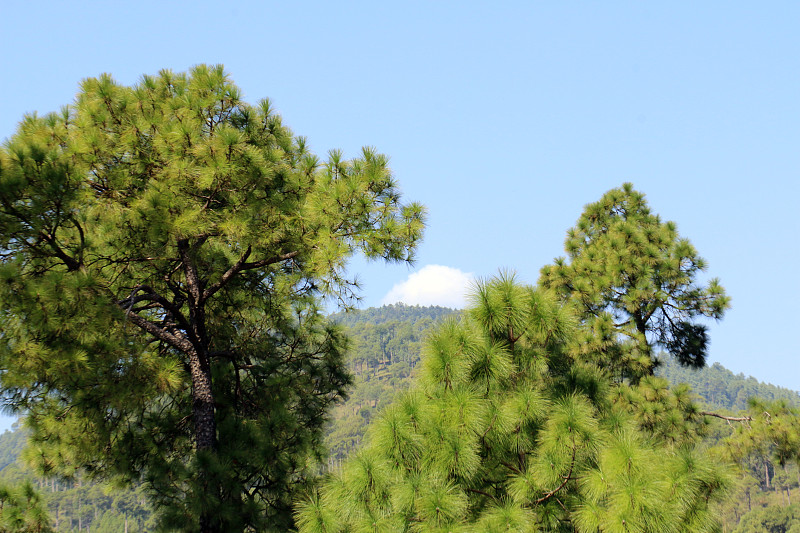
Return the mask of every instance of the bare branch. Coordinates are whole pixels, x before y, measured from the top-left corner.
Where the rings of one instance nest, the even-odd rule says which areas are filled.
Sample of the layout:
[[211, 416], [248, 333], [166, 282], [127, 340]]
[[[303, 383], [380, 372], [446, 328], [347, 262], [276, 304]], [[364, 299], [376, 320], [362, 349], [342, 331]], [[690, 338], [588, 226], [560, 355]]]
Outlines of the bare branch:
[[698, 413], [701, 415], [716, 417], [728, 421], [743, 422], [748, 421], [752, 421], [752, 417], [748, 416], [740, 417], [734, 417], [726, 416], [716, 413], [703, 411]]
[[737, 417], [733, 417], [721, 415], [717, 413], [703, 411], [698, 413], [701, 415], [716, 417], [725, 420], [729, 422], [747, 422], [752, 421], [752, 416]]

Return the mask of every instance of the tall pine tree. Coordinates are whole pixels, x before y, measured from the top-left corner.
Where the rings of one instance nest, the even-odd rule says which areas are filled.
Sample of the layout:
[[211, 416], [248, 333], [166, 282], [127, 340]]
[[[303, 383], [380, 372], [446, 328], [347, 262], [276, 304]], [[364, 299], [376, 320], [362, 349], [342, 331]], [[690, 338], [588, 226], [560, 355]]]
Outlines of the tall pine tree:
[[586, 206], [576, 226], [568, 231], [565, 248], [568, 255], [541, 269], [540, 286], [554, 290], [577, 307], [581, 317], [589, 326], [579, 348], [585, 353], [594, 352], [618, 376], [635, 379], [652, 373], [656, 347], [664, 349], [685, 366], [700, 367], [705, 366], [708, 344], [707, 327], [694, 321], [697, 317], [722, 318], [731, 301], [716, 278], [703, 285], [698, 278], [707, 266], [688, 239], [680, 237], [674, 222], [664, 222], [649, 209], [643, 193], [636, 191], [629, 182], [620, 187], [610, 190], [598, 201]]
[[320, 313], [319, 298], [353, 298], [355, 283], [344, 275], [348, 258], [356, 252], [387, 261], [411, 261], [425, 221], [421, 205], [403, 205], [385, 156], [369, 148], [350, 161], [334, 150], [325, 161], [311, 153], [304, 138], [294, 136], [266, 100], [251, 107], [221, 67], [199, 66], [183, 75], [163, 71], [127, 88], [106, 75], [84, 81], [75, 104], [54, 115], [26, 117], [0, 152], [0, 366], [5, 406], [27, 414], [39, 467], [66, 475], [73, 469], [145, 482], [168, 527], [188, 531], [286, 530], [290, 524], [289, 503], [294, 485], [302, 482], [309, 458], [320, 451], [320, 429], [328, 406], [341, 396], [349, 379], [343, 367], [344, 336]]

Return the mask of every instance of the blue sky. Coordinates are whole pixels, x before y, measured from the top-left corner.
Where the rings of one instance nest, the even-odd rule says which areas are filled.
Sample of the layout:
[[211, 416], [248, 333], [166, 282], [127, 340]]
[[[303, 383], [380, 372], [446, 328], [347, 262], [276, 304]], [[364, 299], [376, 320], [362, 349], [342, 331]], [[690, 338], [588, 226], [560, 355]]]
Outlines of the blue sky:
[[793, 389], [800, 389], [797, 331], [798, 275], [798, 183], [800, 132], [800, 5], [788, 2], [569, 2], [235, 2], [27, 2], [5, 1], [0, 9], [0, 102], [0, 138], [8, 138], [25, 112], [54, 110], [72, 101], [81, 79], [107, 72], [128, 85], [165, 67], [181, 72], [198, 63], [223, 63], [250, 102], [269, 96], [294, 132], [305, 136], [321, 156], [334, 147], [354, 156], [364, 144], [388, 154], [405, 197], [426, 204], [430, 222], [414, 268], [353, 262], [364, 284], [364, 306], [379, 305], [395, 286], [416, 273], [416, 286], [442, 288], [441, 278], [425, 277], [436, 271], [454, 284], [466, 274], [489, 277], [500, 268], [515, 269], [522, 280], [534, 282], [541, 266], [562, 254], [564, 236], [585, 205], [627, 180], [646, 193], [652, 209], [677, 225], [709, 262], [708, 276], [719, 277], [734, 301], [724, 321], [712, 326], [711, 358], [738, 372]]

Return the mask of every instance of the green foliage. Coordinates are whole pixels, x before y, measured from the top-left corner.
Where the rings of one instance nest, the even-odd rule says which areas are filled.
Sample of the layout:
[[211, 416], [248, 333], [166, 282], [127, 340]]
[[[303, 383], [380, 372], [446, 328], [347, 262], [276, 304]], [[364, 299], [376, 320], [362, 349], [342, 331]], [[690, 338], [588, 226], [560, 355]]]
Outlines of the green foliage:
[[[646, 378], [636, 387], [618, 388], [617, 401], [631, 410], [641, 427], [654, 428], [665, 439], [695, 441], [703, 435], [702, 447], [720, 445], [740, 424], [731, 425], [716, 418], [699, 416], [697, 407], [733, 416], [746, 415], [737, 411], [748, 410], [748, 398], [757, 397], [768, 401], [781, 399], [796, 407], [800, 406], [800, 397], [796, 392], [759, 382], [753, 378], [735, 374], [718, 363], [700, 369], [683, 367], [673, 357], [661, 357], [655, 373], [672, 384], [668, 390], [664, 381]], [[331, 450], [332, 464], [338, 464], [361, 443], [368, 422], [377, 420], [379, 410], [390, 403], [399, 391], [405, 390], [411, 382], [405, 378], [407, 359], [416, 369], [421, 345], [419, 324], [427, 324], [432, 309], [397, 305], [337, 315], [337, 319], [353, 327], [348, 332], [353, 338], [353, 346], [348, 359], [356, 380], [348, 401], [334, 409], [334, 418], [327, 440]], [[771, 487], [767, 489], [764, 482], [764, 460], [756, 454], [749, 456], [729, 497], [713, 505], [714, 510], [723, 522], [723, 530], [731, 531], [747, 511], [765, 506], [787, 506], [787, 488], [793, 503], [800, 495], [797, 491], [797, 466], [789, 463], [786, 473], [780, 466], [770, 467]], [[391, 324], [390, 332], [391, 342], [409, 349], [396, 353], [390, 363], [375, 332], [381, 324]], [[731, 461], [731, 457], [716, 446], [714, 457], [723, 462]], [[374, 361], [376, 366], [372, 369], [365, 361]], [[689, 426], [685, 423], [687, 419], [694, 421]]]
[[619, 377], [634, 379], [652, 373], [653, 347], [662, 347], [685, 366], [704, 367], [708, 342], [705, 325], [692, 322], [697, 317], [721, 318], [729, 305], [729, 299], [716, 278], [702, 286], [697, 278], [706, 268], [705, 262], [686, 238], [680, 238], [674, 222], [664, 222], [650, 211], [643, 194], [635, 190], [629, 182], [609, 191], [597, 202], [587, 205], [576, 226], [568, 231], [565, 247], [569, 259], [561, 258], [541, 270], [540, 286], [553, 289], [575, 306], [589, 327], [574, 349], [584, 356], [590, 353]]
[[373, 260], [411, 261], [425, 222], [422, 206], [402, 203], [386, 157], [367, 147], [352, 161], [333, 150], [324, 161], [309, 152], [305, 138], [293, 136], [267, 101], [248, 106], [221, 67], [197, 66], [188, 75], [163, 71], [127, 88], [106, 75], [83, 82], [74, 106], [44, 117], [28, 116], [0, 152], [0, 368], [7, 407], [27, 413], [33, 460], [44, 474], [104, 476], [143, 483], [167, 528], [189, 531], [284, 530], [291, 526], [289, 504], [294, 488], [304, 484], [309, 464], [319, 455], [326, 410], [341, 397], [349, 380], [342, 361], [347, 344], [340, 328], [324, 318], [318, 303], [324, 297], [350, 302], [356, 284], [344, 275], [348, 258], [358, 250]]
[[[702, 435], [701, 447], [714, 447], [714, 456], [724, 463], [733, 459], [720, 446], [738, 426], [740, 431], [747, 428], [736, 423], [730, 424], [713, 417], [700, 417], [697, 406], [731, 416], [742, 416], [748, 413], [736, 413], [749, 409], [748, 399], [754, 397], [769, 401], [780, 399], [795, 407], [800, 407], [800, 395], [796, 392], [760, 382], [753, 378], [735, 374], [718, 363], [700, 369], [683, 367], [673, 357], [661, 357], [655, 373], [670, 383], [669, 390], [663, 381], [650, 378], [643, 379], [639, 387], [619, 388], [616, 401], [630, 409], [640, 426], [658, 431], [664, 439], [695, 442]], [[336, 315], [337, 319], [352, 326], [347, 332], [353, 337], [353, 346], [348, 358], [350, 367], [356, 379], [348, 401], [334, 409], [334, 418], [326, 441], [330, 447], [333, 465], [340, 463], [362, 440], [368, 423], [377, 419], [379, 410], [390, 403], [399, 391], [405, 390], [411, 382], [406, 377], [406, 360], [411, 361], [411, 368], [417, 368], [420, 348], [421, 324], [427, 325], [433, 309], [397, 305]], [[714, 510], [723, 522], [723, 530], [731, 531], [749, 510], [769, 506], [785, 506], [789, 500], [794, 502], [800, 495], [797, 491], [797, 466], [789, 463], [786, 471], [778, 465], [768, 467], [771, 483], [770, 488], [765, 487], [764, 466], [773, 462], [766, 450], [766, 455], [751, 454], [744, 461], [733, 490], [725, 500], [714, 505]], [[378, 339], [377, 330], [381, 324], [391, 324], [388, 337], [393, 343], [408, 349], [396, 353], [390, 363]], [[365, 361], [375, 361], [372, 369]]]
[[[376, 417], [380, 409], [389, 404], [396, 394], [410, 386], [410, 377], [417, 367], [425, 333], [437, 321], [456, 312], [445, 308], [407, 306], [399, 304], [335, 314], [331, 317], [347, 327], [347, 333], [352, 342], [347, 358], [349, 368], [354, 377], [354, 383], [346, 401], [335, 407], [326, 442], [333, 462], [340, 462], [362, 441], [368, 423]], [[797, 392], [760, 382], [754, 378], [735, 374], [718, 363], [700, 369], [683, 367], [672, 357], [661, 357], [655, 374], [666, 379], [672, 388], [684, 384], [688, 385], [698, 404], [706, 409], [732, 414], [747, 409], [749, 398], [757, 397], [767, 401], [781, 399], [800, 407], [800, 396]], [[711, 419], [709, 429], [713, 443], [729, 434], [727, 423], [717, 428], [715, 419]], [[665, 413], [673, 408], [664, 406]], [[635, 397], [628, 402], [639, 402]], [[684, 397], [690, 392], [683, 390]]]
[[14, 423], [11, 430], [7, 430], [0, 434], [0, 473], [8, 467], [16, 463], [26, 444], [28, 439], [29, 433], [21, 429], [18, 423]]
[[[709, 505], [723, 496], [729, 473], [695, 448], [696, 410], [682, 391], [671, 392], [656, 377], [641, 385], [614, 384], [589, 360], [577, 361], [568, 353], [580, 327], [570, 307], [559, 304], [551, 295], [516, 283], [510, 274], [480, 284], [473, 296], [473, 305], [462, 318], [447, 319], [428, 339], [414, 387], [399, 396], [370, 427], [364, 447], [330, 476], [319, 492], [314, 492], [298, 506], [297, 521], [301, 533], [359, 531], [613, 531], [692, 532], [713, 529], [716, 520]], [[652, 407], [661, 416], [640, 416], [641, 406]]]

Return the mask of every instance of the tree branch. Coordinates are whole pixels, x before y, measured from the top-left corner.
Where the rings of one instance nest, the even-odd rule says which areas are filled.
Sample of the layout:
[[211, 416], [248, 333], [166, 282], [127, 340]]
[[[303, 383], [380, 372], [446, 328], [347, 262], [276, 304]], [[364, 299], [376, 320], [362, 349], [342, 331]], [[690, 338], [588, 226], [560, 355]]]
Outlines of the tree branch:
[[301, 252], [298, 250], [295, 251], [250, 263], [246, 263], [242, 266], [241, 270], [247, 270], [251, 269], [258, 268], [283, 261], [296, 257]]
[[[556, 488], [546, 494], [541, 498], [535, 501], [534, 504], [539, 504], [549, 499], [566, 486], [566, 485], [572, 478], [572, 474], [574, 467], [575, 463], [577, 446], [575, 444], [574, 433], [572, 437], [573, 446], [571, 462], [569, 471], [566, 476], [563, 476], [563, 482]], [[571, 427], [569, 431], [572, 431]]]
[[465, 488], [466, 491], [482, 495], [489, 498], [493, 500], [497, 499], [493, 496], [483, 491], [477, 489], [469, 488]]
[[[134, 288], [130, 297], [117, 302], [118, 305], [127, 312], [131, 313], [135, 304], [141, 301], [147, 301], [155, 303], [169, 313], [180, 323], [183, 328], [188, 330], [189, 326], [188, 322], [181, 312], [179, 307], [165, 298], [156, 293], [151, 287], [144, 285], [140, 285]], [[145, 294], [135, 295], [140, 290], [149, 292]]]
[[513, 465], [512, 464], [505, 461], [500, 461], [500, 463], [508, 468], [517, 474], [521, 475], [522, 471], [517, 468]]
[[194, 347], [191, 342], [180, 335], [171, 333], [157, 324], [150, 321], [136, 314], [131, 313], [127, 313], [126, 318], [138, 327], [157, 338], [157, 339], [166, 343], [184, 353], [190, 353], [194, 351]]
[[69, 271], [75, 271], [79, 270], [81, 266], [80, 262], [67, 254], [57, 243], [54, 237], [47, 234], [40, 230], [39, 235], [51, 248], [57, 257], [62, 260], [67, 267]]
[[251, 253], [251, 248], [250, 245], [239, 260], [233, 265], [221, 276], [220, 280], [208, 287], [202, 294], [202, 300], [205, 301], [222, 288], [234, 276], [241, 271]]
[[[196, 348], [198, 353], [207, 349], [208, 343], [206, 332], [204, 301], [202, 300], [203, 288], [197, 272], [197, 268], [192, 259], [192, 250], [202, 245], [207, 239], [209, 235], [200, 235], [194, 246], [190, 246], [189, 239], [180, 239], [177, 243], [180, 261], [184, 271], [188, 292], [189, 320], [190, 327], [187, 332]], [[201, 357], [205, 366], [206, 362], [204, 353]]]
[[721, 415], [717, 413], [701, 411], [699, 413], [700, 415], [716, 417], [730, 422], [747, 422], [752, 421], [752, 416], [737, 417], [733, 417]]
[[237, 274], [242, 271], [249, 270], [266, 266], [294, 258], [300, 253], [299, 250], [294, 251], [253, 262], [246, 262], [252, 252], [251, 246], [248, 248], [242, 257], [223, 274], [220, 280], [210, 286], [203, 292], [201, 301], [205, 301], [222, 288]]

